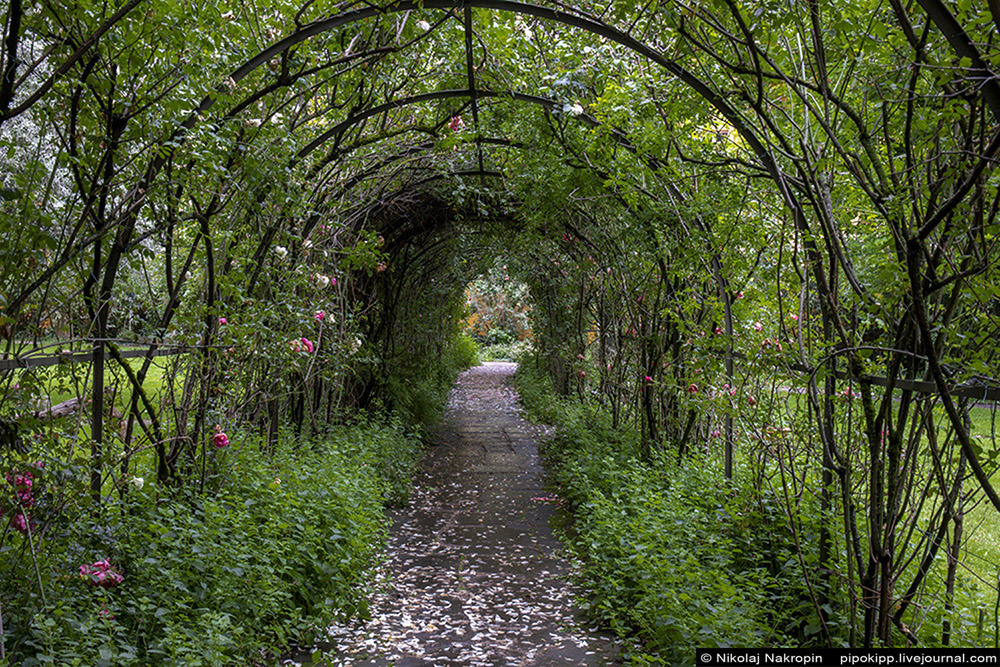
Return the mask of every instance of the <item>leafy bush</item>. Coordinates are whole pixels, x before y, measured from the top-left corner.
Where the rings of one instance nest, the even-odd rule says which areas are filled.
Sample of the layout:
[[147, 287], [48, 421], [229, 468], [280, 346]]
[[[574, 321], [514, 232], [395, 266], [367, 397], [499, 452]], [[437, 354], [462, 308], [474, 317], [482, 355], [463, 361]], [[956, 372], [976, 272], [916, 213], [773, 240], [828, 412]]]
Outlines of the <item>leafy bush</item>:
[[481, 348], [480, 355], [483, 361], [502, 361], [515, 362], [526, 356], [531, 350], [532, 345], [530, 341], [516, 341], [504, 344], [500, 344], [488, 345]]
[[[234, 437], [232, 444], [214, 453], [212, 460], [214, 494], [190, 489], [165, 489], [153, 483], [132, 484], [117, 504], [107, 504], [100, 518], [66, 504], [34, 535], [37, 559], [32, 559], [22, 536], [9, 533], [0, 552], [0, 580], [9, 663], [30, 667], [43, 664], [102, 666], [185, 666], [259, 663], [276, 648], [294, 641], [308, 641], [332, 620], [366, 613], [364, 583], [384, 533], [383, 502], [400, 497], [420, 445], [396, 420], [380, 420], [334, 431], [318, 445], [287, 439], [271, 454], [254, 440]], [[46, 486], [35, 509], [69, 492], [79, 493], [84, 487], [80, 470], [46, 472]], [[106, 567], [123, 577], [121, 583], [104, 588], [93, 575]]]
[[387, 396], [391, 406], [403, 415], [408, 424], [417, 427], [426, 427], [436, 422], [443, 413], [448, 395], [459, 372], [479, 363], [476, 343], [467, 335], [455, 334], [446, 344], [440, 357], [424, 356], [413, 358], [396, 369], [387, 382]]
[[762, 543], [771, 518], [763, 515], [749, 488], [704, 483], [709, 473], [704, 463], [691, 459], [681, 466], [662, 457], [647, 465], [641, 461], [637, 434], [613, 429], [608, 414], [555, 395], [535, 363], [528, 360], [518, 368], [518, 386], [524, 403], [532, 417], [558, 426], [555, 437], [544, 446], [543, 453], [560, 490], [572, 509], [574, 521], [568, 538], [583, 562], [582, 575], [589, 592], [585, 610], [621, 635], [638, 639], [642, 650], [632, 658], [642, 664], [691, 664], [696, 647], [774, 645], [788, 641], [779, 630], [786, 625], [782, 610], [799, 591], [769, 566], [782, 555]]
[[449, 351], [451, 358], [448, 365], [452, 368], [463, 369], [478, 365], [479, 363], [479, 350], [477, 344], [471, 337], [466, 334], [460, 334], [456, 336], [451, 345]]

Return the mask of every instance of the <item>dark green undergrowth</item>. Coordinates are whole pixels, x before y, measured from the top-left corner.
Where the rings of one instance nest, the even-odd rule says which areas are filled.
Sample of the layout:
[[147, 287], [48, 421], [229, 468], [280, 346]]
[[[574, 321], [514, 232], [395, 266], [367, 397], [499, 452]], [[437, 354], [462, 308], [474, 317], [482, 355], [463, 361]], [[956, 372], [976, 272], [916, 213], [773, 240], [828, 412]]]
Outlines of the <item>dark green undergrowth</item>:
[[[268, 445], [255, 426], [233, 427], [182, 459], [170, 483], [155, 483], [151, 451], [134, 452], [127, 475], [107, 478], [97, 510], [90, 493], [88, 449], [65, 450], [65, 440], [42, 441], [28, 459], [9, 451], [0, 457], [0, 618], [3, 622], [2, 647], [7, 656], [0, 666], [175, 667], [270, 665], [290, 643], [311, 644], [332, 621], [367, 615], [367, 582], [379, 556], [386, 530], [385, 507], [407, 501], [414, 467], [423, 447], [419, 435], [438, 418], [457, 373], [477, 361], [472, 339], [455, 335], [440, 344], [440, 354], [404, 357], [387, 372], [386, 391], [373, 412], [350, 415], [350, 423], [322, 426], [305, 437], [283, 432], [276, 445]], [[19, 531], [17, 498], [26, 498], [31, 533]], [[105, 470], [120, 470], [120, 459], [104, 461]]]
[[468, 336], [455, 333], [436, 356], [429, 355], [406, 357], [395, 365], [386, 384], [386, 393], [389, 404], [406, 418], [407, 422], [417, 427], [429, 426], [439, 420], [445, 408], [447, 397], [460, 371], [479, 364], [479, 351], [475, 341]]
[[801, 618], [808, 618], [809, 608], [790, 562], [792, 555], [778, 510], [744, 487], [724, 484], [704, 463], [692, 458], [680, 466], [663, 455], [648, 463], [641, 462], [637, 434], [613, 429], [608, 415], [594, 407], [555, 397], [550, 383], [530, 357], [519, 366], [517, 382], [523, 404], [533, 418], [556, 426], [556, 435], [543, 446], [543, 453], [558, 488], [568, 502], [574, 517], [568, 538], [581, 560], [584, 584], [588, 592], [584, 608], [593, 617], [634, 643], [631, 664], [692, 664], [696, 647], [777, 646], [788, 644]]
[[[269, 453], [258, 438], [231, 433], [229, 446], [209, 453], [207, 490], [164, 487], [147, 480], [140, 486], [133, 478], [96, 517], [87, 507], [84, 471], [47, 465], [35, 475], [35, 559], [27, 537], [8, 531], [0, 551], [0, 581], [8, 665], [174, 666], [275, 664], [274, 653], [291, 642], [308, 642], [333, 619], [365, 614], [365, 581], [385, 534], [384, 504], [405, 498], [420, 443], [398, 419], [381, 419], [335, 429], [314, 443], [285, 438]], [[105, 561], [124, 578], [121, 583], [106, 589], [80, 575], [80, 566]]]

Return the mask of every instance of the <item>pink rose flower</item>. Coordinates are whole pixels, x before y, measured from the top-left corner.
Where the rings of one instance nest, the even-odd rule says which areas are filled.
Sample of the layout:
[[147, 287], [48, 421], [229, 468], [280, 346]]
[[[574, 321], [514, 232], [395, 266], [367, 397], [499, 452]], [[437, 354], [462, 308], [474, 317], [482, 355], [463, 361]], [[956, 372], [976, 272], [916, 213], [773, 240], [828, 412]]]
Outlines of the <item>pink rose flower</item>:
[[224, 432], [218, 431], [213, 435], [212, 441], [216, 449], [221, 449], [229, 445], [228, 437]]
[[227, 323], [227, 321], [225, 317], [220, 317], [218, 321], [219, 325], [221, 326], [225, 326]]
[[107, 559], [88, 565], [79, 565], [79, 574], [81, 578], [87, 580], [91, 586], [97, 586], [105, 588], [111, 588], [123, 582], [125, 577], [113, 568]]
[[303, 347], [304, 351], [311, 353], [314, 351], [314, 346], [312, 342], [304, 337], [299, 339]]
[[321, 310], [320, 310], [315, 313], [314, 317], [316, 320], [321, 322], [324, 321], [326, 315], [325, 311]]
[[30, 509], [33, 505], [33, 496], [32, 491], [34, 476], [29, 470], [16, 474], [8, 472], [6, 475], [7, 482], [14, 488], [14, 496], [23, 509]]
[[11, 520], [12, 526], [22, 534], [27, 534], [28, 530], [28, 523], [27, 518], [23, 512], [17, 512]]

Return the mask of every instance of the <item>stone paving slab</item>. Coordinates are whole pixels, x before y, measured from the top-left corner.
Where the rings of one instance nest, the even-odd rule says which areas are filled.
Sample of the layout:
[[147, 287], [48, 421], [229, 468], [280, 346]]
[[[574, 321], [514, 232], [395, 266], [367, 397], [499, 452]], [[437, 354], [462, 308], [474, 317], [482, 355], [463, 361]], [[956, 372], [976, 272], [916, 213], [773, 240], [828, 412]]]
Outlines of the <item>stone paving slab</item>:
[[[387, 562], [372, 600], [370, 621], [330, 628], [328, 640], [317, 647], [326, 656], [315, 664], [333, 667], [551, 667], [570, 665], [589, 667], [621, 665], [620, 650], [611, 637], [587, 628], [572, 606], [577, 592], [570, 582], [572, 568], [550, 525], [557, 508], [545, 486], [536, 444], [545, 429], [522, 420], [512, 377], [516, 365], [492, 362], [461, 374], [451, 395], [448, 409], [419, 468], [410, 505], [394, 513], [387, 548]], [[307, 654], [293, 659], [310, 665]]]

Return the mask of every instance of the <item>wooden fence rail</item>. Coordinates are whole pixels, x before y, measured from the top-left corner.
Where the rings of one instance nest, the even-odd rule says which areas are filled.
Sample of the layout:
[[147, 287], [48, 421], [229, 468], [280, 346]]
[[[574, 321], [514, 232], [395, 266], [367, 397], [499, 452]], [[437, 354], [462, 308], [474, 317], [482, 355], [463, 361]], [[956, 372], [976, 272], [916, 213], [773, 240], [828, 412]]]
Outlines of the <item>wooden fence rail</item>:
[[[13, 370], [53, 366], [61, 364], [91, 362], [94, 358], [94, 351], [84, 352], [64, 353], [42, 356], [17, 356], [0, 358], [0, 372], [5, 372]], [[156, 348], [152, 353], [153, 357], [169, 356], [191, 352], [190, 348], [169, 346]], [[121, 351], [121, 358], [141, 358], [149, 356], [151, 346], [147, 344], [144, 349], [127, 349]], [[110, 358], [110, 354], [106, 353], [104, 358]], [[131, 348], [131, 343], [125, 343]]]
[[[0, 373], [13, 370], [52, 366], [69, 363], [83, 363], [93, 361], [94, 353], [91, 351], [40, 356], [8, 357], [0, 358]], [[987, 379], [973, 378], [975, 379], [951, 387], [948, 393], [955, 398], [967, 398], [977, 402], [992, 403], [1000, 403], [1000, 386], [994, 385]], [[895, 388], [921, 394], [938, 394], [937, 386], [933, 381], [901, 379], [895, 380]], [[867, 375], [860, 378], [852, 378], [846, 371], [837, 371], [836, 376], [839, 380], [861, 382], [884, 387], [889, 386], [889, 381], [886, 377]], [[145, 345], [143, 349], [129, 349], [121, 351], [121, 358], [141, 358], [149, 355], [150, 344], [124, 342], [118, 344], [130, 347]], [[163, 346], [155, 349], [151, 356], [158, 357], [190, 353], [192, 348], [177, 346]], [[812, 374], [812, 369], [796, 363], [781, 366], [785, 369], [805, 374]], [[105, 358], [111, 357], [106, 353]]]

